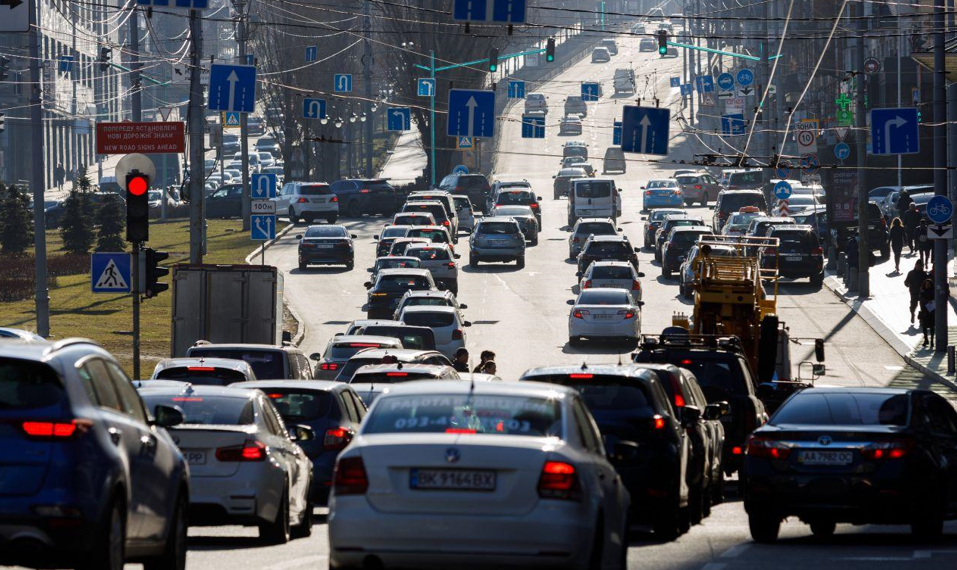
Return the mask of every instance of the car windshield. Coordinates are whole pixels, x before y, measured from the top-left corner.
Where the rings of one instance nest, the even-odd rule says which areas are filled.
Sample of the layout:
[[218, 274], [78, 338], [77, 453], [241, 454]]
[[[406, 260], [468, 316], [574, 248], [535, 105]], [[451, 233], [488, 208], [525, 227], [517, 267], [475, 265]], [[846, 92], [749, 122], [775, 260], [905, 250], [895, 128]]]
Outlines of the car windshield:
[[383, 291], [394, 291], [421, 290], [430, 288], [428, 281], [424, 276], [413, 276], [392, 275], [379, 278], [376, 289]]
[[613, 183], [608, 181], [596, 181], [592, 182], [579, 182], [575, 184], [575, 190], [577, 198], [605, 198], [610, 197], [612, 193]]
[[613, 375], [584, 373], [541, 375], [531, 376], [528, 380], [558, 384], [574, 388], [581, 394], [588, 408], [599, 421], [605, 416], [618, 413], [623, 413], [629, 416], [650, 416], [654, 414], [653, 409], [642, 385]]
[[410, 327], [394, 326], [370, 326], [363, 329], [360, 334], [382, 336], [397, 338], [402, 343], [402, 347], [406, 349], [423, 350], [434, 350], [435, 346], [433, 333], [429, 330]]
[[345, 228], [338, 226], [314, 226], [308, 228], [305, 234], [304, 238], [317, 238], [340, 237], [346, 237], [346, 233]]
[[332, 409], [332, 402], [334, 397], [331, 393], [317, 390], [299, 391], [295, 389], [267, 387], [262, 389], [267, 395], [286, 424], [293, 424], [318, 420], [329, 416]]
[[484, 433], [502, 436], [514, 435], [538, 437], [562, 437], [562, 415], [559, 401], [545, 398], [511, 395], [470, 395], [418, 394], [405, 396], [388, 396], [382, 399], [365, 420], [362, 434], [399, 433], [436, 433], [469, 434]]
[[880, 425], [906, 426], [908, 421], [909, 397], [905, 394], [867, 393], [798, 393], [784, 404], [772, 418], [770, 424], [777, 425]]
[[24, 360], [8, 358], [0, 358], [0, 410], [23, 410], [47, 407], [59, 403], [64, 399], [66, 394], [54, 370], [45, 364]]
[[677, 183], [673, 180], [653, 180], [648, 183], [647, 187], [648, 189], [667, 188], [675, 188]]
[[591, 279], [622, 279], [629, 280], [634, 278], [632, 267], [628, 266], [595, 266], [590, 275]]
[[451, 313], [443, 312], [406, 312], [401, 316], [401, 320], [405, 323], [412, 326], [419, 326], [433, 328], [439, 328], [453, 326], [454, 322], [454, 317]]
[[624, 290], [608, 289], [601, 290], [597, 289], [592, 289], [581, 292], [576, 302], [577, 305], [630, 305], [628, 295]]
[[227, 358], [242, 360], [250, 364], [256, 377], [263, 380], [270, 379], [280, 379], [285, 378], [284, 365], [284, 353], [278, 350], [232, 349], [192, 348], [188, 352], [188, 357], [199, 358], [204, 357]]
[[416, 257], [423, 261], [448, 261], [450, 258], [448, 250], [443, 248], [431, 247], [423, 247], [421, 248], [409, 248], [406, 253], [407, 256]]
[[577, 235], [616, 235], [617, 233], [613, 224], [606, 222], [584, 222], [579, 223], [574, 233]]
[[498, 235], [515, 234], [519, 233], [519, 229], [516, 223], [502, 222], [485, 222], [479, 224], [477, 231], [478, 234], [489, 234]]
[[183, 424], [192, 425], [249, 425], [254, 423], [254, 408], [252, 400], [247, 396], [199, 396], [187, 391], [176, 394], [152, 394], [150, 390], [145, 390], [140, 393], [146, 405], [156, 416], [156, 406], [160, 405], [177, 408], [181, 411], [184, 417]]
[[681, 176], [676, 179], [679, 184], [698, 184], [698, 176]]
[[245, 381], [246, 377], [242, 372], [224, 368], [201, 366], [185, 366], [168, 368], [161, 370], [156, 374], [155, 379], [182, 381], [195, 385], [202, 385], [225, 386], [237, 382]]

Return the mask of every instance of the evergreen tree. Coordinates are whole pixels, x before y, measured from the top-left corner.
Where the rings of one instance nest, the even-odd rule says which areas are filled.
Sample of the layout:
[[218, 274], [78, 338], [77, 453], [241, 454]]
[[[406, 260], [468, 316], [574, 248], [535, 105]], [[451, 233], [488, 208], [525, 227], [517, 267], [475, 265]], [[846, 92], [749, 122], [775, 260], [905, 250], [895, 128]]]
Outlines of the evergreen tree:
[[0, 251], [5, 254], [14, 255], [22, 255], [30, 245], [33, 238], [33, 227], [29, 205], [29, 200], [25, 191], [16, 185], [5, 186], [0, 182]]
[[98, 228], [98, 235], [96, 251], [113, 252], [125, 251], [125, 243], [122, 235], [124, 228], [123, 210], [121, 206], [121, 201], [115, 196], [104, 200], [97, 210], [95, 223]]
[[64, 204], [65, 210], [61, 223], [60, 231], [63, 241], [63, 249], [73, 254], [87, 254], [93, 245], [95, 238], [92, 214], [94, 210], [92, 200], [88, 192], [79, 190], [75, 187], [70, 193]]

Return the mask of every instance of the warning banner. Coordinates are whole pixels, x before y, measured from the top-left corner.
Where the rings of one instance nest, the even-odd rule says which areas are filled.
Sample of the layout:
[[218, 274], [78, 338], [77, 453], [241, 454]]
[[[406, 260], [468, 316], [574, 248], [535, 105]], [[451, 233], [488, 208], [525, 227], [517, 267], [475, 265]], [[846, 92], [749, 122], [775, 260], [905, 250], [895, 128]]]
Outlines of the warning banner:
[[120, 123], [96, 123], [96, 153], [105, 155], [116, 154], [130, 154], [134, 153], [151, 154], [185, 153], [185, 124], [181, 122], [144, 122], [138, 123], [122, 122]]

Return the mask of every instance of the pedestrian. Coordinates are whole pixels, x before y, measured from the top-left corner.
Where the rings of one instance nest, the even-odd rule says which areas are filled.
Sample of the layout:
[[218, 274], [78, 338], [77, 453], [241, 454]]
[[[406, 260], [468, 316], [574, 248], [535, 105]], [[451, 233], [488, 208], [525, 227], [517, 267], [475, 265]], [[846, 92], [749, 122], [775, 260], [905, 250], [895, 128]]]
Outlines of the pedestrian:
[[484, 365], [481, 371], [481, 373], [492, 375], [495, 375], [497, 371], [497, 366], [494, 360], [488, 360]]
[[935, 322], [935, 299], [934, 284], [932, 279], [928, 278], [922, 282], [919, 295], [920, 309], [920, 313], [919, 318], [923, 336], [923, 346], [928, 347], [928, 341], [932, 347], [934, 344]]
[[920, 222], [921, 218], [920, 214], [915, 203], [911, 203], [901, 217], [904, 226], [907, 233], [907, 243], [911, 254], [916, 253], [915, 242], [915, 234]]
[[468, 372], [469, 368], [468, 364], [469, 358], [469, 353], [467, 349], [463, 347], [456, 350], [453, 366], [457, 372]]
[[909, 210], [911, 204], [913, 204], [913, 200], [910, 195], [909, 191], [905, 190], [901, 190], [900, 194], [896, 203], [896, 207], [899, 215], [903, 216], [902, 215]]
[[478, 365], [473, 369], [473, 372], [478, 373], [483, 373], [483, 369], [486, 363], [495, 359], [495, 353], [489, 350], [483, 350], [480, 354], [480, 361]]
[[900, 260], [904, 244], [906, 240], [906, 231], [900, 218], [896, 216], [892, 221], [889, 233], [889, 239], [895, 262], [895, 273], [900, 274]]
[[928, 275], [924, 270], [924, 265], [921, 260], [917, 260], [913, 269], [909, 272], [905, 278], [904, 285], [908, 288], [910, 295], [910, 322], [913, 326], [915, 318], [915, 312], [918, 305], [920, 292], [923, 282], [927, 279]]
[[915, 232], [915, 239], [921, 261], [926, 265], [928, 264], [932, 245], [931, 241], [928, 235], [928, 228], [927, 221], [922, 219], [919, 224]]
[[58, 163], [54, 169], [54, 183], [58, 189], [62, 189], [64, 182], [65, 175], [65, 171], [62, 163]]

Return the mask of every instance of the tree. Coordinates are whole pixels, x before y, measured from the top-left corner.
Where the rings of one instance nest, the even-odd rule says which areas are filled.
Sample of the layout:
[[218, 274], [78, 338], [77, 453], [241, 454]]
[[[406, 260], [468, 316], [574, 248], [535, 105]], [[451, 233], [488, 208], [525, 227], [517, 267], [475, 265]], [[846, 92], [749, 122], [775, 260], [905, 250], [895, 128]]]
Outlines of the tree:
[[116, 197], [111, 197], [103, 202], [97, 210], [95, 223], [98, 228], [98, 235], [96, 247], [96, 251], [116, 252], [125, 250], [125, 244], [122, 234], [124, 228], [123, 211], [120, 200]]
[[29, 246], [33, 238], [33, 231], [28, 197], [23, 189], [15, 185], [5, 186], [0, 182], [0, 251], [9, 255], [22, 255]]
[[63, 241], [63, 249], [73, 254], [87, 254], [93, 245], [95, 238], [93, 223], [93, 209], [92, 198], [88, 192], [76, 189], [72, 189], [64, 205], [65, 210], [61, 224], [60, 230]]

